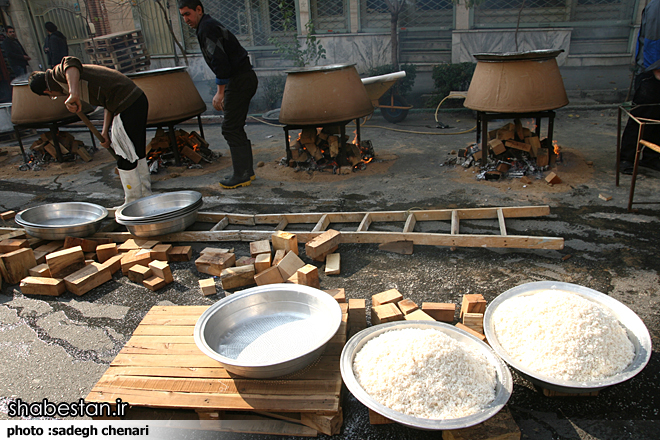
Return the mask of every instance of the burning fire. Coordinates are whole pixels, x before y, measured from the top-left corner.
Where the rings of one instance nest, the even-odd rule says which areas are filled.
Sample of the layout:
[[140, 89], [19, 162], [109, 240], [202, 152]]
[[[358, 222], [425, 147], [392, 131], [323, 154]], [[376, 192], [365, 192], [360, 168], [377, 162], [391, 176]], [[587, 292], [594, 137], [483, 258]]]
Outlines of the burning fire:
[[557, 157], [560, 153], [560, 147], [557, 141], [555, 140], [553, 140], [552, 143], [554, 151], [554, 153]]

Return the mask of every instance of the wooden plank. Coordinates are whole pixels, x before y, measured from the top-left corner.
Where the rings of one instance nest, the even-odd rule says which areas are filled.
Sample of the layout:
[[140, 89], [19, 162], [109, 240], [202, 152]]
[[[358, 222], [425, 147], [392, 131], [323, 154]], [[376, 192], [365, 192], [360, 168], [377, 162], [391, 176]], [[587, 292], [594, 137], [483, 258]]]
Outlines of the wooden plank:
[[312, 232], [322, 232], [326, 230], [330, 223], [329, 219], [327, 214], [324, 214], [319, 220], [316, 224], [312, 230]]
[[502, 210], [502, 208], [498, 208], [497, 211], [499, 227], [500, 227], [500, 235], [505, 236], [507, 235], [504, 214]]
[[226, 215], [223, 219], [218, 222], [212, 227], [210, 231], [213, 232], [222, 230], [226, 228], [229, 224], [229, 219]]
[[410, 213], [407, 218], [403, 230], [404, 233], [409, 233], [414, 232], [414, 228], [416, 223], [415, 213]]
[[134, 390], [99, 387], [94, 387], [85, 400], [91, 402], [113, 402], [118, 398], [131, 403], [132, 406], [145, 406], [157, 408], [164, 408], [195, 409], [210, 408], [220, 410], [232, 410], [236, 411], [245, 410], [310, 412], [321, 411], [339, 411], [339, 396], [318, 395], [294, 396], [253, 395], [202, 393], [193, 393], [165, 391]]
[[459, 214], [458, 210], [453, 210], [451, 216], [451, 227], [450, 232], [451, 230], [451, 235], [455, 235], [459, 234], [459, 224], [460, 226]]
[[255, 226], [255, 216], [253, 215], [239, 214], [225, 213], [203, 212], [199, 212], [197, 220], [201, 222], [216, 223], [220, 221], [225, 217], [229, 219], [229, 224], [236, 225], [242, 225]]
[[243, 395], [252, 394], [271, 394], [281, 396], [301, 396], [325, 394], [339, 394], [341, 390], [341, 382], [334, 380], [280, 380], [276, 381], [264, 380], [236, 379], [180, 378], [148, 377], [140, 376], [103, 376], [94, 387], [127, 389], [134, 390], [171, 391], [193, 393], [239, 394]]
[[372, 222], [371, 217], [371, 213], [366, 213], [362, 219], [362, 220], [356, 231], [357, 232], [362, 232], [367, 231], [369, 227]]
[[[411, 241], [416, 245], [454, 246], [459, 247], [498, 247], [540, 249], [564, 249], [564, 238], [557, 237], [512, 236], [471, 235], [465, 234], [451, 235], [451, 234], [417, 233], [377, 232], [368, 231], [359, 233], [351, 232], [341, 232], [342, 243], [383, 243], [407, 240]], [[304, 233], [298, 236], [304, 238]]]
[[288, 221], [284, 216], [280, 221], [275, 228], [275, 230], [285, 230], [285, 229], [288, 225]]

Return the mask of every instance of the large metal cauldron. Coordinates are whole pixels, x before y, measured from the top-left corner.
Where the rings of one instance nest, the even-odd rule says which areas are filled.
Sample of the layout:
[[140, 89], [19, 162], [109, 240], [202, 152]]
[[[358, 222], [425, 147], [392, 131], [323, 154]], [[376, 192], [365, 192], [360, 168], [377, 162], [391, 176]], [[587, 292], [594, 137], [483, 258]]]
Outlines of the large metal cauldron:
[[353, 64], [337, 64], [325, 66], [304, 68], [288, 71], [282, 102], [279, 119], [281, 123], [292, 125], [306, 125], [325, 124], [346, 121], [366, 116], [373, 113], [374, 109], [363, 84]]
[[134, 73], [127, 74], [145, 93], [149, 101], [148, 125], [152, 125], [166, 122], [181, 121], [194, 117], [206, 111], [206, 106], [185, 67], [177, 67], [173, 68], [166, 68]]
[[526, 52], [494, 54], [474, 54], [478, 62], [470, 84], [464, 106], [474, 110], [489, 112], [512, 113], [520, 113], [553, 110], [569, 104], [561, 75], [555, 58], [563, 50], [539, 50]]
[[[13, 89], [12, 94], [11, 119], [12, 124], [16, 125], [39, 124], [46, 124], [77, 116], [68, 111], [64, 104], [66, 97], [59, 97], [55, 101], [46, 96], [41, 96], [34, 93], [30, 89], [27, 81], [14, 81], [12, 84]], [[86, 114], [90, 112], [95, 108], [85, 102], [83, 105], [83, 110]]]

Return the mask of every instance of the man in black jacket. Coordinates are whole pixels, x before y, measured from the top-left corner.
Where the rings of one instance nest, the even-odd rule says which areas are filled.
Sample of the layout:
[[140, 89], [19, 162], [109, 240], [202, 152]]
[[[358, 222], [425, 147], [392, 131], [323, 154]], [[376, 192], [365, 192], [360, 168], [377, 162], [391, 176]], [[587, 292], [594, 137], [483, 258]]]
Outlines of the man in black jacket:
[[212, 102], [214, 109], [224, 111], [224, 120], [222, 126], [222, 133], [230, 148], [234, 175], [225, 177], [219, 184], [224, 188], [235, 188], [249, 185], [255, 177], [251, 144], [244, 129], [251, 99], [256, 92], [258, 81], [255, 73], [252, 68], [247, 51], [241, 46], [236, 37], [216, 20], [206, 14], [200, 0], [179, 0], [179, 11], [185, 22], [196, 30], [198, 41], [205, 60], [216, 76], [217, 91]]
[[55, 24], [51, 22], [47, 22], [43, 25], [47, 29], [47, 34], [44, 45], [44, 51], [46, 52], [49, 66], [53, 68], [61, 62], [64, 57], [68, 56], [68, 47], [67, 38], [60, 32]]
[[7, 26], [6, 29], [7, 37], [2, 44], [2, 49], [6, 58], [15, 77], [19, 77], [27, 73], [28, 62], [31, 58], [27, 54], [20, 42], [18, 41], [15, 30], [12, 26]]

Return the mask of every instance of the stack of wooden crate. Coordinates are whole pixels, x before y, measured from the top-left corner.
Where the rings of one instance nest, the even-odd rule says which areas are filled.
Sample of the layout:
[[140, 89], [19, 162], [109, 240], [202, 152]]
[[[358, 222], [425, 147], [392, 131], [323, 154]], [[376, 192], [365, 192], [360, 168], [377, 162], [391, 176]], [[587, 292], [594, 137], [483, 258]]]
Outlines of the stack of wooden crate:
[[115, 69], [123, 73], [129, 73], [147, 70], [150, 64], [150, 59], [141, 30], [132, 30], [134, 31], [115, 33], [101, 36], [91, 39], [85, 41], [85, 49], [90, 58], [92, 63]]

